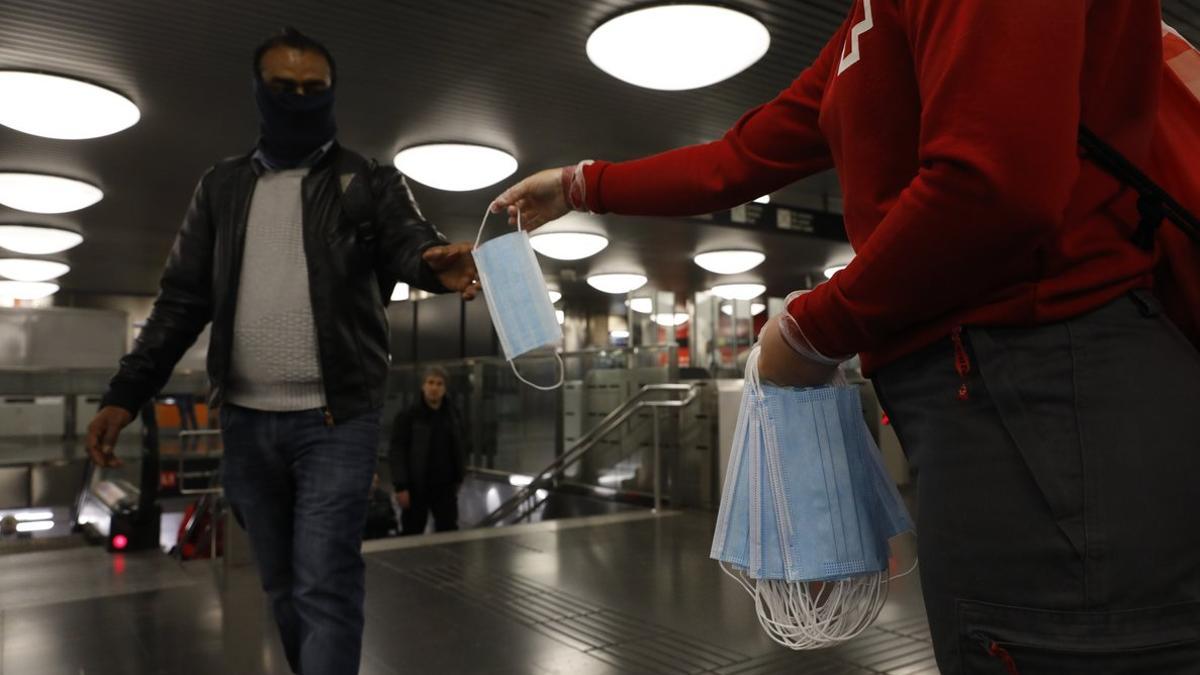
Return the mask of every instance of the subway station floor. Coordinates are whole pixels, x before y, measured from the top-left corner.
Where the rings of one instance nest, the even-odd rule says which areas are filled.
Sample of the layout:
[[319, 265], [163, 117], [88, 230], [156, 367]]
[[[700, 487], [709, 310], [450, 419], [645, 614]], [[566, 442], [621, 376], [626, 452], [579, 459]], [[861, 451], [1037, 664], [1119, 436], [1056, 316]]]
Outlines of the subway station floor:
[[[367, 620], [362, 670], [363, 674], [420, 674], [575, 675], [677, 673], [760, 675], [782, 673], [911, 675], [936, 672], [915, 573], [893, 583], [887, 606], [874, 626], [846, 645], [817, 652], [791, 652], [767, 640], [758, 625], [750, 598], [707, 557], [714, 518], [710, 513], [635, 512], [367, 543]], [[271, 674], [288, 672], [251, 565], [201, 561], [182, 564], [157, 553], [112, 556], [97, 548], [0, 556], [0, 661], [5, 675]], [[900, 538], [896, 567], [907, 570], [911, 557], [910, 543]]]

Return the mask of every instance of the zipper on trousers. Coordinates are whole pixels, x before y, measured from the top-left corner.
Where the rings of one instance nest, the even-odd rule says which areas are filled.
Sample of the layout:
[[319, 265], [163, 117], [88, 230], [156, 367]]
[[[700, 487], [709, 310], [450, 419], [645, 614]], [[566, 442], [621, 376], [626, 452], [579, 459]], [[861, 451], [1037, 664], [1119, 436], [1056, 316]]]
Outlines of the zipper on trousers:
[[996, 641], [981, 633], [975, 633], [971, 635], [984, 649], [990, 656], [1001, 662], [1004, 666], [1008, 675], [1020, 675], [1015, 661], [1009, 652]]
[[970, 399], [968, 380], [971, 370], [971, 364], [969, 355], [965, 347], [962, 337], [963, 326], [957, 326], [952, 330], [951, 337], [954, 348], [954, 354], [955, 368], [961, 381], [956, 397], [961, 401], [966, 401]]

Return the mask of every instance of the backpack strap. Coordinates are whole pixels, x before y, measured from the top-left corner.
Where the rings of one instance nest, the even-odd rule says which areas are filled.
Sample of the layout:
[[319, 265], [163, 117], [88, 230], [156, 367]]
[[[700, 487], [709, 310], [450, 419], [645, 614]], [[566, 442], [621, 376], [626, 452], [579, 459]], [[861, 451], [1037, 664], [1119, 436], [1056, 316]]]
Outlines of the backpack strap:
[[1139, 196], [1137, 206], [1140, 216], [1140, 222], [1133, 238], [1134, 243], [1145, 250], [1153, 250], [1156, 232], [1164, 218], [1172, 221], [1195, 242], [1200, 246], [1200, 220], [1160, 186], [1120, 153], [1085, 126], [1081, 125], [1079, 129], [1079, 143], [1084, 156], [1122, 183], [1135, 190]]

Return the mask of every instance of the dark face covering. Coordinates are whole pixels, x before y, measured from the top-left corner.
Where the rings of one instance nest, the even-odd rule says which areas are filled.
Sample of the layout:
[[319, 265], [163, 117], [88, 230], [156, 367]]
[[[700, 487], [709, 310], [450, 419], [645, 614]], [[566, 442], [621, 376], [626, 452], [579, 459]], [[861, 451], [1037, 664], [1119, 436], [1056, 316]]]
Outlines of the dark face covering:
[[254, 87], [256, 103], [260, 114], [260, 148], [270, 163], [279, 168], [294, 167], [336, 136], [336, 125], [333, 111], [334, 105], [334, 91], [332, 87], [324, 91], [303, 96], [291, 91], [279, 93], [270, 90], [260, 78], [256, 78]]

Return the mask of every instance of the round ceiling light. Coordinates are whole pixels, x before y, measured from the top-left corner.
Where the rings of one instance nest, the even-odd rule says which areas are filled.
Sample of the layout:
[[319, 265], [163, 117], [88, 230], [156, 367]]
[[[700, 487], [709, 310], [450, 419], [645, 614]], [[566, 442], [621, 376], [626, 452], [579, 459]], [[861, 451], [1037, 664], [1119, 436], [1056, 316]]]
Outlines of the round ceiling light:
[[765, 259], [765, 254], [757, 251], [747, 250], [719, 250], [698, 254], [694, 257], [694, 261], [697, 265], [710, 272], [717, 274], [739, 274], [750, 270], [761, 264]]
[[562, 297], [562, 292], [552, 289], [548, 291], [550, 300], [552, 304], [557, 303]]
[[563, 325], [565, 322], [565, 312], [562, 310], [555, 310], [556, 320], [559, 325]]
[[826, 267], [826, 279], [833, 279], [833, 275], [838, 274], [842, 270], [846, 269], [846, 265], [833, 265], [833, 267]]
[[59, 292], [59, 285], [52, 283], [44, 282], [0, 281], [0, 298], [5, 298], [21, 300], [39, 300]]
[[586, 45], [587, 56], [596, 66], [613, 77], [637, 86], [659, 90], [677, 91], [704, 87], [732, 77], [758, 61], [769, 50], [770, 34], [761, 22], [745, 13], [724, 7], [701, 4], [671, 4], [638, 9], [618, 16], [600, 25], [590, 36]]
[[407, 301], [410, 297], [410, 288], [409, 284], [403, 282], [399, 282], [395, 284], [389, 300], [393, 302]]
[[633, 298], [625, 303], [634, 311], [639, 313], [648, 314], [653, 313], [653, 302], [652, 298], [646, 297], [641, 297], [637, 298]]
[[770, 195], [764, 195], [753, 200], [755, 203], [762, 204], [769, 204], [771, 200]]
[[666, 327], [676, 327], [688, 322], [690, 316], [685, 313], [666, 313], [662, 314], [656, 314], [652, 316], [652, 320], [658, 325]]
[[0, 204], [16, 210], [45, 214], [54, 214], [76, 211], [92, 205], [101, 200], [103, 196], [102, 191], [93, 185], [73, 179], [42, 174], [2, 172], [0, 176]]
[[530, 242], [534, 250], [543, 255], [558, 260], [580, 260], [594, 255], [608, 246], [609, 240], [605, 237], [598, 234], [578, 232], [548, 232], [531, 235]]
[[760, 296], [765, 292], [766, 288], [764, 284], [750, 283], [737, 283], [733, 284], [723, 284], [714, 286], [711, 291], [714, 295], [727, 300], [751, 300]]
[[49, 281], [57, 278], [70, 271], [69, 265], [58, 261], [20, 258], [0, 258], [0, 276], [16, 281], [37, 282]]
[[587, 278], [587, 283], [594, 288], [605, 293], [616, 294], [622, 294], [630, 292], [642, 287], [647, 283], [647, 277], [641, 274], [621, 273], [612, 273], [610, 274], [600, 274], [592, 275]]
[[[756, 302], [751, 304], [750, 310], [752, 315], [757, 315], [765, 311], [766, 307], [764, 304]], [[723, 304], [721, 307], [721, 312], [727, 316], [733, 316], [734, 312], [734, 306], [731, 304]]]
[[397, 169], [407, 176], [418, 182], [433, 188], [448, 191], [469, 191], [491, 186], [513, 174], [519, 165], [510, 153], [495, 148], [469, 144], [439, 143], [414, 146], [402, 150], [395, 156], [394, 163]]
[[0, 225], [0, 247], [14, 252], [32, 255], [44, 255], [58, 253], [73, 248], [83, 241], [82, 235], [73, 231], [59, 228], [23, 225]]
[[112, 90], [68, 77], [20, 71], [0, 71], [0, 99], [5, 102], [0, 108], [0, 124], [25, 133], [49, 138], [74, 140], [100, 137], [116, 133], [136, 124], [140, 118], [140, 110], [130, 99]]
[[611, 339], [616, 340], [624, 340], [630, 338], [630, 333], [628, 330], [620, 329], [614, 329], [616, 330], [611, 330], [609, 334]]

